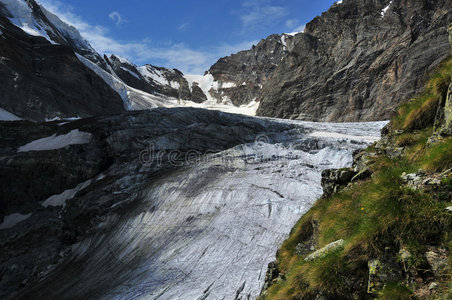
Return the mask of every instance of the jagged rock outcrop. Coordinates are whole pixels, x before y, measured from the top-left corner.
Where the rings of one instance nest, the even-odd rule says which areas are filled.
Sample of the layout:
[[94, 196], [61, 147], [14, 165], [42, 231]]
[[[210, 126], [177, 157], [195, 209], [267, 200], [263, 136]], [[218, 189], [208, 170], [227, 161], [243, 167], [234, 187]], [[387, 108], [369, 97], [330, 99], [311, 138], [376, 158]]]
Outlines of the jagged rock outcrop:
[[221, 100], [225, 97], [231, 100], [233, 104], [237, 106], [248, 103], [255, 99], [259, 94], [263, 85], [267, 82], [271, 75], [287, 54], [287, 49], [285, 45], [285, 40], [288, 35], [280, 35], [274, 34], [262, 40], [250, 50], [242, 51], [220, 59], [209, 69], [208, 73], [212, 75], [215, 81], [218, 81], [218, 90], [212, 93], [213, 97]]
[[0, 40], [0, 76], [2, 80], [0, 87], [0, 107], [22, 118], [32, 120], [43, 120], [56, 117], [83, 117], [124, 111], [123, 100], [105, 82], [78, 60], [72, 49], [64, 45], [53, 45], [43, 37], [31, 36], [12, 24], [7, 18], [8, 12], [4, 5], [0, 2], [0, 23], [1, 27]]
[[398, 104], [419, 92], [425, 82], [427, 73], [435, 68], [448, 54], [447, 28], [452, 18], [452, 2], [445, 0], [436, 1], [412, 0], [345, 0], [332, 6], [329, 10], [306, 25], [305, 33], [300, 33], [287, 41], [288, 55], [279, 65], [263, 88], [258, 98], [260, 104], [257, 114], [263, 116], [323, 121], [363, 121], [388, 119]]

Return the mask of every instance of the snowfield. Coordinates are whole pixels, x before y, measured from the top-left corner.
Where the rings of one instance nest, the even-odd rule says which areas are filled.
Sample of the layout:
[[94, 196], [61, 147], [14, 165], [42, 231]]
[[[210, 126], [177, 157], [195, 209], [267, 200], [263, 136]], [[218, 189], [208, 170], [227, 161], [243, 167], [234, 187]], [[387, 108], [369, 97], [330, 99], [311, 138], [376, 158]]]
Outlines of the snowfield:
[[22, 119], [13, 114], [1, 108], [0, 109], [0, 121], [15, 121], [20, 120]]
[[65, 207], [66, 205], [66, 201], [71, 199], [80, 191], [84, 189], [90, 185], [92, 181], [93, 180], [89, 180], [82, 183], [78, 184], [75, 188], [66, 190], [60, 194], [54, 195], [50, 197], [40, 204], [45, 207], [50, 206], [60, 206]]
[[18, 213], [13, 213], [13, 214], [5, 216], [4, 219], [4, 220], [0, 225], [0, 230], [7, 229], [11, 228], [15, 226], [19, 223], [29, 218], [32, 214], [30, 213], [25, 215]]

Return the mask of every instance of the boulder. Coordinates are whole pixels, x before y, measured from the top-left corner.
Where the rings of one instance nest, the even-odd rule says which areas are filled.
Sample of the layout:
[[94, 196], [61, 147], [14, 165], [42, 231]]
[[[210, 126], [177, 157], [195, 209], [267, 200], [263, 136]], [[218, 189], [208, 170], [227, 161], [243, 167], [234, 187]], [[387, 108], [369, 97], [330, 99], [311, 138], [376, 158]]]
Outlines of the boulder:
[[307, 261], [312, 261], [323, 257], [330, 253], [340, 249], [344, 247], [345, 243], [346, 242], [342, 239], [335, 241], [314, 252], [307, 256], [304, 260]]
[[337, 192], [348, 184], [356, 174], [355, 170], [351, 169], [328, 169], [323, 171], [321, 175], [322, 176], [321, 183], [325, 196], [330, 195]]

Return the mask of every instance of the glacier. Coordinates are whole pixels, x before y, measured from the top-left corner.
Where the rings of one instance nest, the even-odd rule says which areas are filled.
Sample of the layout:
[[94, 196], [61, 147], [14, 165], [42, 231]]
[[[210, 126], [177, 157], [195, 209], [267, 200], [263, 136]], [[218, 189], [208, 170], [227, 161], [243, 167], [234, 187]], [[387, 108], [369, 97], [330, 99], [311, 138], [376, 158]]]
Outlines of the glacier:
[[[145, 190], [137, 191], [144, 200], [127, 212], [127, 217], [109, 216], [99, 224], [100, 231], [72, 246], [72, 255], [57, 268], [49, 270], [51, 276], [46, 279], [48, 287], [59, 287], [58, 295], [64, 298], [76, 295], [88, 299], [256, 299], [263, 285], [268, 264], [275, 259], [275, 253], [299, 218], [307, 211], [322, 194], [321, 173], [324, 169], [351, 166], [353, 150], [364, 148], [380, 138], [380, 129], [388, 122], [356, 123], [320, 123], [273, 119], [272, 121], [294, 125], [298, 128], [294, 133], [280, 132], [277, 142], [272, 142], [264, 135], [259, 135], [254, 143], [242, 144], [221, 152], [201, 156], [176, 171], [164, 174], [147, 186]], [[118, 185], [133, 191], [137, 175], [129, 174], [117, 180]]]

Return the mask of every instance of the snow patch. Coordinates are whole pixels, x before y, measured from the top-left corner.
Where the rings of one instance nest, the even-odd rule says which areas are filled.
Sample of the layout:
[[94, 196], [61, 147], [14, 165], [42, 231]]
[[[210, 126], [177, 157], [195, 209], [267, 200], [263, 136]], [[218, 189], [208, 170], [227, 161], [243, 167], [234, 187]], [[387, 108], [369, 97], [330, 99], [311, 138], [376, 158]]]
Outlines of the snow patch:
[[209, 73], [205, 75], [195, 75], [191, 74], [185, 75], [185, 77], [189, 84], [189, 86], [191, 86], [193, 82], [198, 82], [199, 86], [204, 93], [210, 101], [216, 101], [210, 94], [209, 92], [211, 89], [216, 90], [218, 90], [219, 85], [217, 81], [215, 81], [213, 76]]
[[220, 82], [219, 87], [220, 88], [231, 88], [236, 87], [236, 84], [233, 82]]
[[138, 70], [143, 77], [152, 79], [155, 82], [161, 85], [168, 85], [168, 82], [161, 72], [160, 70], [156, 69], [151, 66], [147, 65], [139, 67], [138, 66]]
[[171, 87], [178, 90], [180, 87], [180, 86], [179, 82], [173, 81], [171, 81], [170, 84]]
[[127, 59], [123, 57], [119, 56], [115, 54], [114, 56], [123, 64], [127, 64], [132, 65], [134, 64], [132, 63]]
[[229, 113], [242, 114], [242, 115], [255, 116], [257, 109], [260, 103], [253, 100], [253, 101], [248, 104], [239, 107], [235, 106], [226, 100], [221, 103], [218, 103], [217, 100], [208, 100], [202, 103], [197, 103], [190, 101], [185, 101], [184, 106], [189, 107], [194, 107], [207, 109], [212, 110], [217, 110]]
[[31, 142], [25, 145], [20, 147], [17, 152], [40, 151], [52, 150], [56, 149], [60, 149], [70, 145], [79, 144], [84, 144], [89, 142], [92, 137], [91, 133], [81, 132], [77, 129], [75, 129], [70, 132], [66, 134], [57, 136], [56, 134], [49, 137], [42, 138]]
[[386, 7], [382, 9], [381, 14], [381, 15], [383, 18], [390, 7], [392, 3], [392, 1], [390, 1], [390, 2]]
[[25, 0], [2, 0], [2, 3], [6, 5], [7, 10], [9, 11], [12, 16], [10, 20], [13, 24], [20, 28], [25, 32], [30, 35], [37, 36], [41, 36], [47, 39], [51, 43], [55, 44], [50, 38], [47, 33], [47, 30], [52, 31], [51, 29], [46, 27], [41, 21], [35, 19], [32, 12], [32, 9]]
[[190, 85], [192, 85], [193, 82], [197, 82], [198, 83], [200, 88], [205, 92], [209, 90], [212, 87], [214, 80], [213, 76], [211, 74], [201, 75], [190, 74], [186, 74], [185, 77], [189, 84]]
[[43, 202], [40, 204], [45, 207], [50, 206], [61, 206], [65, 207], [66, 203], [66, 201], [71, 199], [80, 191], [84, 189], [90, 185], [92, 181], [93, 180], [88, 180], [77, 185], [75, 188], [66, 190], [60, 194], [54, 195], [48, 198]]
[[4, 221], [0, 224], [0, 230], [12, 228], [13, 227], [19, 223], [29, 218], [32, 214], [32, 213], [27, 214], [25, 215], [18, 213], [14, 213], [10, 215], [4, 217]]
[[132, 71], [127, 68], [121, 66], [121, 68], [122, 70], [127, 72], [131, 75], [140, 80], [142, 79], [140, 78], [139, 75]]
[[283, 34], [281, 36], [281, 42], [285, 48], [286, 46], [287, 48], [286, 36], [287, 35]]
[[1, 108], [0, 109], [0, 121], [13, 121], [22, 120], [22, 119], [11, 113]]

